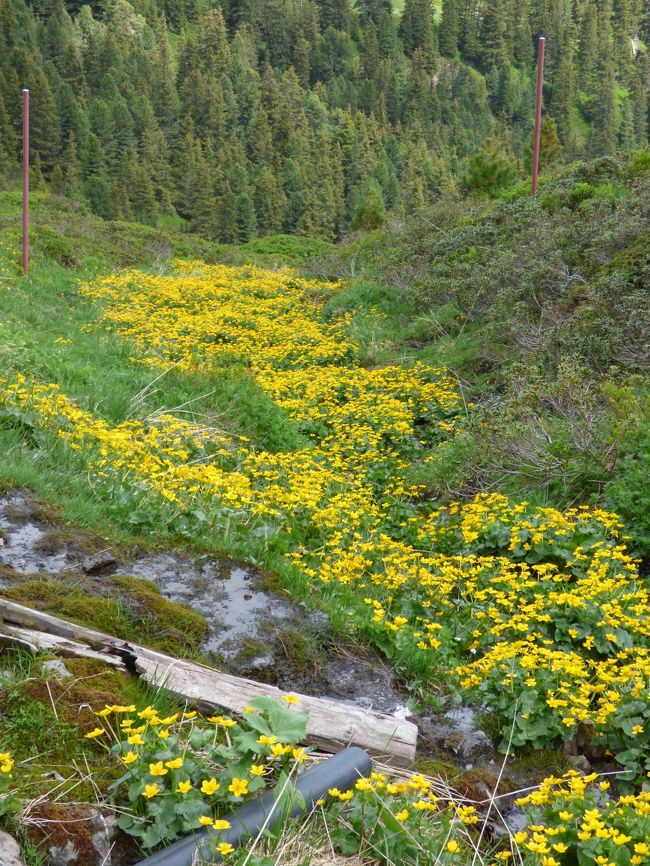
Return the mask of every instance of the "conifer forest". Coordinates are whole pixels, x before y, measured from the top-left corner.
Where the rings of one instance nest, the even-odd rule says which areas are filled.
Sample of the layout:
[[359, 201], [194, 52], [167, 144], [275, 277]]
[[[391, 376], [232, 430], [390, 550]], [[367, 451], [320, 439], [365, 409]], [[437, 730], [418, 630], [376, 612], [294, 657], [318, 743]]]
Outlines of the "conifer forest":
[[210, 0], [111, 0], [82, 4], [76, 0], [0, 0], [0, 168], [6, 173], [17, 158], [21, 108], [15, 95], [22, 85], [33, 89], [32, 155], [35, 175], [60, 192], [84, 199], [99, 217], [145, 222], [176, 221], [207, 238], [234, 244], [281, 231], [338, 240], [359, 220], [377, 221], [384, 212], [405, 215], [420, 212], [433, 202], [494, 180], [513, 181], [530, 163], [537, 37], [546, 35], [548, 47], [545, 99], [547, 110], [542, 160], [549, 163], [602, 156], [647, 143], [650, 7], [640, 0], [406, 0], [398, 15], [388, 0]]

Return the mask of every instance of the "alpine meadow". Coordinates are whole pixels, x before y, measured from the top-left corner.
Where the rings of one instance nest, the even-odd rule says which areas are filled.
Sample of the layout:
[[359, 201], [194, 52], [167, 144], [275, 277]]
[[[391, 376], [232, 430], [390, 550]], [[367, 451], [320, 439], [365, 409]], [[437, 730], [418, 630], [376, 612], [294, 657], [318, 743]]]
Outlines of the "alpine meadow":
[[96, 0], [0, 0], [0, 866], [571, 866], [650, 866], [650, 3], [640, 0]]

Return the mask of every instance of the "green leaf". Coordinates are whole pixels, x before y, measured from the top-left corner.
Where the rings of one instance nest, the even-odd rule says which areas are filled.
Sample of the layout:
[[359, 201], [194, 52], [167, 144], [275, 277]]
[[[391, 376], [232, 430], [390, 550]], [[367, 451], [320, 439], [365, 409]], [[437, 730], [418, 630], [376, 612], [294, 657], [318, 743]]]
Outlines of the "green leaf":
[[344, 856], [350, 856], [358, 853], [360, 845], [359, 837], [352, 831], [344, 828], [337, 828], [331, 832], [331, 837], [334, 844]]

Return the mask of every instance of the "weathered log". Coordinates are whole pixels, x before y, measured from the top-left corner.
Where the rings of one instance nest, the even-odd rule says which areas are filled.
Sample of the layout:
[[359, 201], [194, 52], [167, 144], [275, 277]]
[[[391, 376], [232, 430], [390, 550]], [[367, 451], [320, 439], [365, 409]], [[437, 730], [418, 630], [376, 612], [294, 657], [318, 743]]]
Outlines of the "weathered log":
[[[0, 616], [4, 622], [20, 626], [23, 639], [27, 639], [25, 629], [56, 636], [64, 642], [58, 645], [71, 652], [75, 645], [84, 644], [104, 657], [119, 659], [124, 666], [150, 683], [164, 688], [179, 698], [208, 712], [218, 707], [240, 714], [252, 698], [259, 696], [282, 697], [283, 692], [276, 687], [229, 675], [209, 667], [185, 660], [177, 659], [154, 651], [0, 598]], [[357, 745], [394, 766], [407, 766], [414, 760], [418, 731], [414, 724], [387, 714], [364, 710], [328, 699], [299, 695], [300, 706], [309, 712], [307, 741], [326, 751], [336, 751], [349, 745]]]
[[106, 653], [99, 652], [80, 642], [56, 635], [30, 629], [13, 626], [4, 623], [0, 628], [0, 642], [4, 640], [24, 647], [32, 652], [47, 651], [56, 653], [64, 657], [79, 657], [97, 660], [126, 672], [126, 667], [120, 657]]

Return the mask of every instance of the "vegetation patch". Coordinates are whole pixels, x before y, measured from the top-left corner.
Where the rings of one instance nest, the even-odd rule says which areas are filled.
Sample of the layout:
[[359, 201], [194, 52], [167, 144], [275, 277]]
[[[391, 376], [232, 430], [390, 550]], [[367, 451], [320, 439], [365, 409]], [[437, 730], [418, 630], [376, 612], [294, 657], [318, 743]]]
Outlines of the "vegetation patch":
[[155, 585], [145, 579], [119, 576], [97, 580], [68, 573], [59, 577], [39, 576], [19, 579], [16, 584], [3, 590], [3, 596], [17, 602], [126, 640], [144, 644], [178, 656], [196, 653], [209, 628], [205, 618], [187, 607], [165, 599]]

